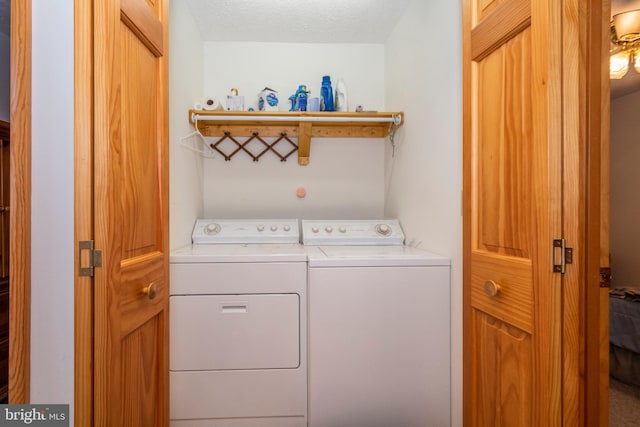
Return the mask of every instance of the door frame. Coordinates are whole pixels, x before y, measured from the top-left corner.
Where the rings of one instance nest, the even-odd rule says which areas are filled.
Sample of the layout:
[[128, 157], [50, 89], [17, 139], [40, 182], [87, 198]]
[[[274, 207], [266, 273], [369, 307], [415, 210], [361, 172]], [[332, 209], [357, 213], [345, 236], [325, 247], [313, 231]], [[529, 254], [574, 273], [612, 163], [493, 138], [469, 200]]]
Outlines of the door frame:
[[609, 412], [609, 331], [608, 288], [601, 288], [602, 277], [600, 271], [601, 267], [609, 267], [609, 246], [608, 214], [609, 210], [608, 187], [610, 135], [610, 89], [609, 64], [611, 0], [591, 0], [586, 20], [586, 86], [587, 110], [585, 115], [587, 152], [586, 181], [586, 243], [587, 251], [585, 271], [586, 280], [584, 338], [586, 350], [586, 379], [585, 414], [588, 425], [601, 426], [608, 426]]
[[[74, 0], [74, 217], [74, 242], [93, 239], [93, 52], [93, 3], [85, 0]], [[74, 329], [75, 358], [74, 367], [74, 420], [77, 425], [90, 426], [94, 423], [94, 278], [79, 275], [80, 261], [77, 242], [74, 249], [75, 255]]]
[[563, 233], [568, 245], [574, 247], [574, 266], [567, 267], [575, 270], [575, 274], [566, 276], [564, 284], [563, 391], [563, 417], [565, 426], [608, 426], [608, 304], [608, 292], [603, 292], [600, 286], [601, 250], [603, 216], [607, 217], [608, 199], [603, 198], [603, 174], [607, 173], [602, 162], [608, 158], [609, 139], [610, 93], [608, 65], [610, 10], [610, 0], [565, 0], [563, 11], [563, 69], [568, 71], [563, 74], [563, 134], [564, 144], [563, 177], [564, 196], [563, 205]]
[[14, 0], [11, 4], [10, 69], [10, 115], [12, 148], [10, 155], [10, 286], [9, 379], [9, 403], [30, 403], [31, 278], [31, 114], [31, 75], [32, 65], [31, 56], [32, 10], [31, 0]]

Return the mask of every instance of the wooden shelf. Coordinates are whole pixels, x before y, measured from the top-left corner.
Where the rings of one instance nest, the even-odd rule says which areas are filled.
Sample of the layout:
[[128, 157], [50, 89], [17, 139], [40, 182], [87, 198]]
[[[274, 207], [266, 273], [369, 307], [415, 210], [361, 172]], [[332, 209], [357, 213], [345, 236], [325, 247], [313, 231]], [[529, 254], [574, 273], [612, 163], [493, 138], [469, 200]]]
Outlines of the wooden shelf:
[[227, 134], [242, 137], [249, 137], [256, 134], [266, 137], [279, 137], [284, 133], [289, 137], [298, 138], [298, 164], [303, 165], [309, 164], [311, 138], [320, 137], [351, 138], [383, 138], [391, 133], [404, 124], [404, 114], [400, 112], [260, 112], [189, 110], [189, 120], [204, 136], [223, 136]]

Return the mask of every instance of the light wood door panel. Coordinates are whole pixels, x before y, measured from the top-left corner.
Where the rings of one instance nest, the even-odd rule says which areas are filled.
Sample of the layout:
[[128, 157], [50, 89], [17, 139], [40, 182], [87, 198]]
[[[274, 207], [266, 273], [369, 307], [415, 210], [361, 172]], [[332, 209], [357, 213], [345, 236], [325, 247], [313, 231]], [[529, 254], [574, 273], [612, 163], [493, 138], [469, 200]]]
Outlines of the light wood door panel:
[[467, 0], [465, 4], [465, 25], [464, 250], [464, 345], [464, 421], [466, 426], [558, 426], [562, 424], [561, 399], [561, 318], [561, 277], [552, 273], [552, 240], [561, 236], [561, 174], [551, 168], [561, 160], [561, 128], [555, 126], [554, 116], [561, 108], [561, 99], [555, 91], [561, 75], [555, 65], [559, 52], [559, 36], [556, 49], [551, 28], [555, 15], [562, 9], [552, 1], [504, 0], [491, 2], [486, 0]]
[[532, 344], [531, 335], [511, 326], [491, 316], [487, 316], [478, 310], [474, 314], [474, 322], [477, 347], [474, 351], [479, 355], [475, 360], [474, 370], [482, 381], [474, 381], [478, 389], [473, 391], [477, 398], [477, 419], [482, 421], [482, 425], [501, 426], [530, 426], [532, 418], [532, 388], [530, 371], [532, 371]]
[[477, 189], [478, 217], [476, 249], [525, 259], [530, 257], [530, 228], [531, 186], [530, 165], [532, 141], [530, 71], [530, 30], [526, 29], [477, 64], [478, 98], [478, 153], [478, 176]]
[[95, 246], [103, 251], [103, 267], [95, 270], [95, 407], [94, 412], [95, 426], [167, 426], [168, 422], [168, 203], [167, 60], [165, 47], [167, 34], [167, 0], [105, 0], [94, 5], [94, 94], [94, 172]]
[[159, 190], [159, 171], [157, 165], [161, 147], [157, 144], [159, 130], [156, 125], [162, 112], [157, 110], [158, 76], [152, 72], [156, 67], [157, 58], [139, 39], [123, 21], [121, 25], [121, 74], [128, 77], [122, 81], [122, 109], [121, 118], [122, 124], [123, 208], [123, 213], [127, 215], [123, 220], [123, 251], [127, 259], [152, 254], [162, 247], [162, 234], [157, 234], [160, 209]]

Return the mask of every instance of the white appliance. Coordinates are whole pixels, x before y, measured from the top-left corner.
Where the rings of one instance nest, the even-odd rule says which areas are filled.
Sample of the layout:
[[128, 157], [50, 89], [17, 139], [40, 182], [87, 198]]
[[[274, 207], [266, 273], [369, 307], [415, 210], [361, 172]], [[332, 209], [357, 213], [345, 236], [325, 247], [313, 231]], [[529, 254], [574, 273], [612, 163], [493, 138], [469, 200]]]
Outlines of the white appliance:
[[197, 220], [192, 237], [193, 245], [172, 252], [170, 259], [171, 278], [170, 315], [170, 415], [172, 427], [302, 427], [307, 425], [307, 364], [306, 257], [304, 249], [299, 243], [298, 220]]
[[431, 427], [450, 426], [450, 262], [447, 258], [402, 245], [403, 234], [398, 221], [312, 221], [302, 220], [303, 241], [307, 248], [309, 295], [309, 427], [390, 427]]

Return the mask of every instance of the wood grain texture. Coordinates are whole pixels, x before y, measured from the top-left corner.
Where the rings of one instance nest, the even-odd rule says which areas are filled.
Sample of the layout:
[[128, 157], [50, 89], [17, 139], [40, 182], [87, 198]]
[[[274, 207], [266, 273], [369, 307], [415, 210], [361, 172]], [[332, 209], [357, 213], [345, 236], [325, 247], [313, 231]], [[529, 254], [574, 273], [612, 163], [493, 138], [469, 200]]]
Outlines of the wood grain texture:
[[[471, 285], [471, 303], [473, 307], [479, 310], [518, 328], [531, 334], [534, 330], [533, 317], [533, 301], [532, 264], [530, 260], [519, 258], [513, 258], [475, 252], [471, 254], [472, 262]], [[491, 297], [486, 294], [483, 283], [488, 280], [492, 280], [501, 287], [497, 296]]]
[[[139, 32], [131, 29], [145, 27], [144, 22], [130, 22], [134, 17], [120, 9], [121, 4], [116, 0], [95, 3], [94, 67], [107, 72], [94, 74], [94, 135], [95, 140], [94, 163], [95, 242], [103, 251], [103, 267], [96, 270], [95, 287], [95, 378], [94, 421], [96, 425], [168, 426], [168, 297], [169, 293], [168, 262], [168, 67], [166, 55], [158, 56]], [[154, 8], [161, 16], [153, 18], [162, 26], [162, 48], [167, 43], [168, 1], [157, 1]], [[151, 300], [143, 290], [152, 283], [157, 287], [157, 295]], [[143, 1], [142, 5], [150, 11], [148, 3]], [[142, 20], [149, 19], [147, 15], [142, 14]]]
[[[109, 197], [108, 187], [109, 168], [114, 167], [105, 160], [110, 159], [109, 142], [114, 132], [112, 128], [118, 123], [109, 112], [117, 102], [111, 94], [110, 89], [119, 73], [119, 65], [116, 61], [116, 47], [119, 43], [116, 31], [120, 24], [120, 12], [118, 4], [112, 0], [94, 3], [92, 21], [94, 48], [92, 60], [94, 69], [101, 69], [102, 73], [94, 73], [92, 85], [94, 94], [93, 111], [93, 158], [103, 160], [94, 162], [94, 191], [93, 195], [94, 211], [94, 241], [101, 246], [105, 241], [116, 238], [108, 227], [108, 220], [103, 213], [104, 207], [95, 201], [106, 201]], [[119, 404], [119, 400], [110, 396], [111, 377], [119, 366], [110, 364], [114, 356], [117, 364], [119, 357], [111, 349], [116, 338], [110, 327], [108, 306], [105, 301], [110, 297], [109, 292], [107, 269], [113, 269], [108, 252], [104, 252], [103, 267], [96, 271], [94, 282], [94, 369], [93, 373], [94, 391], [93, 421], [95, 426], [106, 426], [115, 425], [115, 420], [110, 418], [110, 409]]]
[[[92, 3], [81, 0], [75, 0], [74, 5], [74, 150], [74, 241], [93, 240], [93, 186], [87, 184], [93, 182], [93, 89], [92, 46], [93, 42], [92, 25]], [[93, 307], [93, 278], [79, 276], [78, 245], [75, 244], [75, 260], [74, 323], [75, 327], [74, 346], [75, 359], [74, 366], [74, 421], [77, 426], [89, 426], [93, 424], [93, 340], [94, 336]]]
[[10, 60], [12, 65], [10, 73], [11, 87], [10, 114], [12, 147], [10, 159], [11, 169], [11, 179], [10, 252], [10, 335], [9, 378], [9, 403], [30, 403], [30, 335], [31, 301], [30, 297], [31, 283], [31, 130], [31, 32], [32, 24], [31, 1], [12, 1], [11, 10]]
[[133, 32], [154, 55], [158, 57], [163, 55], [164, 51], [164, 30], [161, 19], [159, 20], [154, 5], [144, 0], [121, 0], [120, 4], [121, 12], [121, 17], [126, 26]]
[[562, 114], [565, 118], [564, 144], [566, 153], [563, 165], [565, 186], [565, 234], [574, 248], [574, 266], [564, 282], [565, 305], [564, 328], [565, 353], [564, 368], [565, 397], [564, 402], [565, 423], [569, 426], [607, 426], [608, 419], [608, 295], [599, 288], [599, 266], [608, 264], [608, 165], [609, 121], [608, 40], [610, 8], [609, 1], [566, 1], [563, 12], [563, 36], [567, 47], [563, 56], [564, 80], [564, 106]]
[[482, 17], [472, 30], [471, 45], [472, 60], [479, 61], [526, 28], [530, 25], [531, 13], [531, 0], [504, 0], [490, 13]]
[[531, 234], [532, 221], [530, 217], [532, 189], [531, 184], [532, 122], [527, 118], [531, 117], [531, 75], [530, 31], [526, 29], [479, 62], [477, 68], [478, 96], [478, 175], [477, 190], [478, 216], [477, 247], [500, 254], [526, 258], [530, 256]]
[[[566, 152], [562, 167], [565, 169], [563, 178], [568, 184], [565, 190], [564, 211], [566, 219], [564, 232], [568, 245], [574, 249], [574, 262], [578, 265], [584, 265], [585, 248], [584, 221], [585, 210], [584, 201], [580, 201], [585, 183], [581, 170], [581, 164], [584, 160], [584, 113], [584, 88], [585, 75], [579, 64], [585, 60], [577, 55], [577, 51], [584, 42], [584, 35], [579, 34], [582, 23], [577, 1], [567, 1], [563, 10], [564, 32], [566, 47], [572, 50], [564, 55], [563, 62], [566, 72], [563, 77], [565, 105], [564, 109], [565, 121], [563, 136]], [[586, 422], [585, 416], [584, 373], [584, 314], [580, 312], [584, 307], [585, 290], [584, 285], [584, 273], [572, 267], [564, 281], [564, 305], [566, 309], [563, 338], [565, 349], [563, 376], [564, 388], [567, 390], [563, 404], [563, 411], [565, 415], [565, 425], [572, 427], [584, 426]]]
[[586, 287], [585, 321], [586, 359], [586, 399], [585, 404], [587, 425], [601, 426], [600, 421], [606, 417], [602, 414], [608, 407], [608, 389], [603, 382], [603, 364], [600, 357], [603, 353], [602, 327], [608, 328], [608, 315], [606, 319], [601, 312], [602, 304], [602, 295], [600, 287], [601, 233], [602, 196], [601, 192], [602, 178], [602, 144], [608, 145], [608, 138], [603, 141], [603, 116], [609, 118], [610, 112], [602, 98], [610, 95], [603, 90], [603, 80], [608, 77], [608, 50], [611, 43], [604, 36], [605, 23], [609, 20], [610, 15], [607, 7], [602, 5], [601, 1], [589, 0], [586, 11], [583, 2], [579, 10], [584, 12], [584, 48], [587, 53], [585, 71], [585, 87], [582, 98], [585, 112], [585, 128], [586, 158], [582, 162], [587, 180], [584, 189], [586, 208], [585, 219], [586, 223], [585, 234], [585, 279], [582, 284]]
[[[288, 125], [282, 124], [278, 125], [250, 124], [227, 125], [223, 124], [216, 124], [205, 122], [198, 122], [198, 128], [203, 135], [210, 136], [221, 136], [228, 132], [233, 136], [242, 136], [247, 137], [257, 133], [261, 136], [268, 137], [277, 137], [284, 133], [291, 137], [298, 137], [300, 128], [300, 125]], [[351, 126], [347, 125], [339, 126], [328, 126], [313, 124], [311, 130], [311, 137], [356, 138], [382, 138], [388, 136], [388, 125], [382, 126]]]
[[483, 379], [474, 382], [473, 387], [477, 388], [474, 394], [478, 399], [473, 415], [467, 425], [474, 426], [532, 426], [533, 413], [532, 398], [533, 390], [530, 373], [533, 368], [533, 343], [530, 335], [481, 312], [475, 312], [474, 350], [478, 355], [474, 369], [477, 374], [476, 379]]
[[312, 127], [311, 123], [305, 122], [299, 125], [300, 129], [298, 137], [298, 163], [301, 165], [308, 165], [310, 160], [311, 136], [311, 132]]
[[157, 318], [152, 318], [134, 330], [127, 336], [122, 339], [122, 358], [124, 362], [121, 373], [122, 377], [120, 382], [123, 387], [121, 391], [122, 399], [124, 403], [122, 416], [123, 426], [157, 426], [163, 424], [158, 418], [161, 414], [157, 413], [155, 402], [162, 398], [160, 387], [162, 375], [160, 363], [162, 356], [154, 352], [150, 352], [146, 349], [155, 346], [162, 333], [163, 318], [160, 314]]
[[476, 8], [479, 22], [484, 19], [489, 14], [504, 0], [477, 0], [477, 6], [476, 4], [477, 10]]
[[[519, 425], [562, 426], [562, 277], [552, 272], [552, 240], [561, 236], [562, 216], [562, 62], [561, 3], [552, 1], [529, 2], [504, 0], [482, 19], [471, 0], [464, 3], [464, 114], [464, 169], [463, 248], [464, 383], [464, 425], [503, 426]], [[484, 292], [483, 285], [487, 279], [502, 285], [497, 297], [490, 298]]]
[[553, 240], [563, 236], [562, 232], [563, 212], [562, 208], [563, 192], [562, 162], [563, 156], [563, 125], [562, 108], [564, 102], [562, 88], [562, 56], [564, 48], [562, 38], [562, 3], [550, 0], [532, 2], [532, 40], [536, 40], [532, 48], [532, 119], [533, 123], [532, 186], [534, 190], [533, 207], [536, 220], [536, 244], [532, 256], [536, 263], [533, 271], [534, 289], [534, 314], [536, 334], [534, 338], [534, 383], [533, 406], [538, 409], [534, 412], [533, 425], [546, 426], [559, 426], [564, 423], [562, 403], [567, 392], [562, 383], [563, 356], [563, 313], [567, 313], [567, 308], [563, 306], [563, 276], [552, 271], [553, 257], [549, 246]]
[[[611, 268], [610, 257], [610, 129], [610, 80], [607, 74], [608, 52], [602, 53], [604, 69], [601, 68], [601, 108], [600, 112], [601, 128], [601, 145], [600, 218], [600, 267]], [[599, 387], [599, 426], [604, 427], [609, 426], [609, 414], [610, 410], [609, 403], [609, 370], [610, 360], [609, 356], [610, 336], [609, 288], [600, 288], [600, 352], [599, 356], [600, 364]], [[601, 50], [605, 48], [609, 39], [609, 22], [607, 18], [611, 13], [611, 5], [609, 0], [603, 0], [601, 7], [601, 35], [602, 39]]]
[[[403, 126], [404, 120], [404, 112], [389, 113], [325, 112], [310, 113], [306, 112], [269, 112], [217, 111], [189, 110], [189, 121], [196, 126], [201, 133], [206, 136], [221, 137], [228, 131], [233, 137], [249, 137], [256, 133], [265, 137], [277, 137], [284, 133], [291, 137], [299, 138], [298, 161], [300, 165], [307, 165], [310, 161], [309, 157], [311, 138], [331, 137], [336, 138], [382, 138], [389, 135], [391, 129], [389, 122], [376, 122], [375, 119], [388, 118], [399, 115], [402, 119], [397, 127]], [[319, 121], [309, 122], [303, 120], [309, 117], [321, 119], [327, 117], [339, 118], [372, 119], [372, 121], [351, 121], [339, 122]], [[213, 121], [201, 120], [194, 124], [193, 114], [215, 116], [219, 116], [223, 119]], [[286, 117], [294, 120], [285, 122], [270, 119]], [[234, 120], [234, 116], [238, 117], [256, 119], [254, 120]]]
[[125, 259], [152, 253], [158, 249], [160, 235], [156, 234], [160, 205], [158, 200], [160, 183], [157, 162], [160, 157], [158, 141], [158, 128], [154, 125], [158, 122], [157, 95], [158, 87], [157, 58], [140, 41], [137, 35], [130, 31], [128, 26], [121, 26], [121, 42], [122, 56], [120, 60], [123, 75], [128, 77], [121, 84], [122, 156], [123, 177], [126, 186], [123, 190], [123, 212], [129, 216], [123, 221], [123, 249]]

